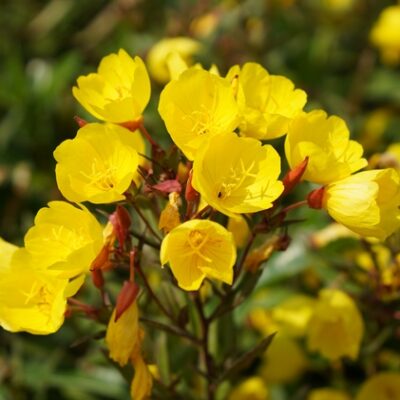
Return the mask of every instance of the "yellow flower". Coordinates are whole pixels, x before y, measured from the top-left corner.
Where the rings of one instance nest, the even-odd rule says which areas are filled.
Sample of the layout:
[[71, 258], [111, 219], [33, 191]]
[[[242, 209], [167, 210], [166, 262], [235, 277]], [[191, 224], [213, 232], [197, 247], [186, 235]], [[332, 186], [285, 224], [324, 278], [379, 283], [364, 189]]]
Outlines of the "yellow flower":
[[177, 280], [178, 284], [182, 289], [190, 291], [198, 290], [203, 280], [207, 277], [218, 279], [231, 285], [233, 277], [233, 268], [236, 258], [236, 250], [232, 234], [219, 224], [208, 220], [192, 220], [184, 223], [173, 229], [164, 239], [161, 246], [160, 257], [162, 266], [169, 262], [173, 274]]
[[103, 58], [99, 65], [97, 73], [92, 73], [86, 76], [79, 77], [77, 81], [77, 86], [73, 87], [73, 95], [86, 110], [98, 119], [109, 122], [118, 123], [133, 121], [140, 118], [150, 98], [150, 81], [143, 61], [138, 57], [132, 58], [121, 48], [117, 54], [110, 54]]
[[307, 361], [304, 352], [296, 340], [278, 332], [276, 336], [273, 339], [265, 354], [263, 363], [260, 370], [261, 377], [266, 380], [267, 383], [276, 384], [282, 384], [294, 381], [303, 373], [307, 366]]
[[326, 187], [323, 200], [323, 206], [332, 217], [333, 219], [349, 228], [351, 230], [365, 237], [374, 237], [378, 239], [383, 240], [395, 231], [400, 228], [400, 181], [399, 174], [393, 169], [386, 169], [382, 170], [375, 170], [365, 171], [358, 173], [340, 181], [332, 183]]
[[143, 333], [142, 332], [139, 325], [139, 317], [138, 308], [136, 302], [133, 302], [123, 313], [119, 319], [115, 322], [116, 310], [114, 310], [108, 324], [105, 341], [109, 350], [109, 357], [121, 366], [126, 365], [133, 355], [139, 355]]
[[58, 330], [64, 321], [64, 315], [66, 308], [66, 293], [69, 284], [68, 280], [52, 277], [42, 271], [35, 270], [36, 265], [25, 249], [20, 249], [2, 241], [0, 247], [2, 263], [0, 267], [0, 326], [9, 331], [14, 332], [25, 331], [34, 334], [49, 334]]
[[259, 377], [251, 377], [242, 382], [232, 390], [232, 391], [229, 395], [228, 400], [267, 400], [269, 397], [267, 388], [263, 380]]
[[176, 54], [180, 56], [183, 61], [189, 65], [192, 65], [192, 56], [201, 50], [201, 43], [188, 37], [176, 37], [174, 38], [165, 38], [156, 43], [149, 51], [147, 58], [147, 62], [150, 73], [155, 80], [161, 83], [166, 83], [171, 79], [169, 65], [170, 57]]
[[131, 400], [141, 400], [150, 399], [153, 383], [153, 377], [150, 370], [149, 366], [145, 362], [140, 354], [137, 356], [133, 357], [132, 362], [135, 371], [131, 386]]
[[74, 207], [68, 203], [60, 201], [53, 201], [37, 213], [34, 226], [30, 228], [25, 237], [25, 248], [32, 255], [36, 270], [46, 270], [54, 276], [66, 278], [72, 278], [88, 271], [92, 262], [100, 251], [103, 245], [103, 235], [102, 228], [95, 218], [87, 209]]
[[141, 159], [138, 153], [145, 154], [145, 144], [139, 132], [132, 132], [117, 125], [92, 123], [86, 125], [79, 130], [76, 137], [65, 141], [58, 146], [54, 152], [54, 156], [57, 162], [56, 171], [57, 184], [61, 192], [68, 200], [76, 202], [89, 201], [93, 203], [110, 203], [126, 199], [123, 194], [129, 187], [132, 181], [139, 182], [139, 175], [137, 171]]
[[237, 89], [237, 102], [239, 107], [240, 117], [240, 131], [242, 135], [254, 137], [260, 139], [270, 139], [282, 136], [287, 132], [289, 122], [303, 109], [307, 99], [306, 93], [299, 89], [295, 89], [294, 84], [288, 79], [282, 76], [270, 75], [261, 65], [254, 63], [246, 63], [241, 69], [237, 66], [232, 67], [228, 74], [226, 79], [231, 82]]
[[176, 145], [180, 148], [188, 159], [193, 160], [198, 149], [202, 148], [210, 137], [234, 130], [237, 125], [237, 106], [229, 82], [214, 74], [197, 67], [191, 67], [180, 75], [179, 79], [171, 81], [162, 91], [158, 110], [166, 125], [168, 131]]
[[346, 393], [342, 391], [330, 388], [324, 388], [320, 389], [316, 389], [311, 391], [307, 399], [308, 400], [351, 400], [349, 395]]
[[379, 48], [384, 63], [396, 65], [400, 62], [400, 5], [394, 5], [384, 9], [370, 32], [370, 40], [373, 45]]
[[345, 178], [354, 172], [366, 166], [367, 162], [362, 156], [363, 151], [362, 146], [358, 143], [349, 139], [349, 131], [345, 123], [341, 118], [334, 116], [327, 118], [327, 114], [321, 110], [316, 110], [309, 113], [304, 113], [296, 117], [290, 125], [287, 137], [285, 143], [285, 151], [288, 162], [292, 169], [299, 164], [307, 157], [309, 157], [308, 165], [302, 179], [316, 183], [325, 184]]
[[364, 333], [364, 324], [360, 313], [354, 301], [345, 293], [339, 290], [333, 289], [324, 289], [320, 291], [318, 302], [315, 307], [308, 326], [308, 346], [311, 351], [318, 351], [325, 357], [331, 360], [335, 360], [345, 356], [355, 359], [358, 357], [361, 341]]
[[271, 145], [263, 145], [257, 139], [239, 137], [233, 133], [226, 133], [212, 137], [195, 159], [193, 166], [193, 186], [210, 206], [229, 216], [234, 217], [241, 213], [252, 213], [270, 208], [273, 202], [283, 192], [283, 184], [277, 180], [280, 172], [280, 159], [278, 154]]
[[400, 373], [394, 372], [382, 372], [375, 375], [366, 381], [361, 387], [356, 397], [356, 400], [400, 400]]

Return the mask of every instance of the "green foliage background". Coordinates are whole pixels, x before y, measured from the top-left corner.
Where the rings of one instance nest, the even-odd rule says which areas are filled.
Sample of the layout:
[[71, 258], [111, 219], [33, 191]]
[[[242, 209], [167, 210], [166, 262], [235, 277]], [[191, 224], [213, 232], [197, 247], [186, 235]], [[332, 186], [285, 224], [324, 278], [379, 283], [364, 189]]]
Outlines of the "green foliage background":
[[[399, 139], [400, 70], [380, 63], [377, 52], [369, 46], [368, 36], [371, 26], [383, 8], [395, 2], [388, 0], [358, 0], [349, 12], [335, 12], [324, 5], [322, 0], [299, 0], [292, 3], [276, 0], [215, 1], [153, 0], [84, 1], [70, 0], [0, 0], [0, 231], [2, 238], [21, 245], [24, 233], [31, 226], [35, 213], [49, 201], [60, 197], [55, 183], [53, 150], [63, 140], [75, 136], [76, 126], [72, 118], [76, 114], [91, 119], [72, 98], [71, 88], [79, 75], [94, 71], [101, 57], [120, 48], [144, 58], [150, 47], [162, 38], [170, 36], [193, 36], [191, 21], [208, 12], [218, 15], [218, 24], [210, 35], [202, 39], [205, 48], [198, 59], [208, 67], [214, 62], [224, 74], [232, 64], [250, 61], [260, 62], [272, 73], [288, 76], [309, 95], [308, 108], [322, 108], [345, 119], [351, 128], [353, 137], [363, 140], [366, 136], [366, 121], [373, 110], [384, 108], [390, 117], [382, 139], [366, 147], [367, 156], [385, 149], [386, 145]], [[79, 400], [127, 398], [127, 386], [119, 372], [109, 365], [95, 342], [73, 343], [89, 332], [97, 333], [98, 327], [86, 321], [74, 318], [67, 323], [59, 333], [46, 337], [35, 337], [25, 334], [10, 334], [0, 330], [0, 400]], [[270, 307], [291, 290], [287, 283], [288, 276], [294, 289], [303, 271], [309, 264], [317, 265], [322, 259], [300, 246], [288, 267], [279, 267], [279, 260], [265, 271], [262, 284], [271, 291], [263, 303]], [[152, 101], [145, 113], [147, 127], [164, 141], [167, 134], [156, 111], [160, 87], [154, 83]], [[311, 212], [305, 231], [321, 225], [326, 218]], [[332, 279], [328, 272], [324, 279]]]

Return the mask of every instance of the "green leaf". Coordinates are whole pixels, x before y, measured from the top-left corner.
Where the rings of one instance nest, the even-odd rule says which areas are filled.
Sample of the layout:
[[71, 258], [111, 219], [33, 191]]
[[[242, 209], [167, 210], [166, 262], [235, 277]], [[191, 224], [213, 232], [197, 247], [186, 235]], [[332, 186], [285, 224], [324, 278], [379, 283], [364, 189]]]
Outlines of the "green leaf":
[[275, 334], [275, 332], [265, 338], [254, 347], [233, 361], [225, 370], [220, 376], [218, 381], [221, 382], [227, 379], [232, 378], [237, 375], [242, 371], [247, 368], [254, 362], [256, 358], [260, 357], [267, 349], [271, 343]]

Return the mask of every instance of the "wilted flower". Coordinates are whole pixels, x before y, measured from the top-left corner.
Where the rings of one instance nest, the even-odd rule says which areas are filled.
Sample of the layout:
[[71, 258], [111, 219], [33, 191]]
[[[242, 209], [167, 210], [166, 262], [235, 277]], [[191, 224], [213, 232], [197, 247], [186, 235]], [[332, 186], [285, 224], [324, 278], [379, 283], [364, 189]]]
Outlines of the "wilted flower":
[[233, 277], [233, 268], [236, 258], [236, 250], [232, 234], [219, 224], [208, 220], [198, 220], [194, 219], [186, 222], [173, 229], [163, 240], [160, 253], [161, 265], [169, 263], [173, 274], [177, 280], [178, 284], [182, 289], [193, 291], [199, 289], [203, 280], [207, 277], [218, 279], [231, 285]]
[[357, 359], [364, 331], [364, 324], [360, 313], [354, 301], [345, 293], [339, 290], [333, 289], [324, 289], [320, 291], [319, 297], [308, 325], [308, 346], [311, 351], [318, 351], [325, 357], [332, 360], [345, 356], [355, 359]]
[[120, 318], [116, 320], [116, 310], [114, 310], [109, 321], [105, 340], [109, 351], [110, 358], [122, 366], [126, 365], [135, 353], [140, 353], [141, 342], [143, 334], [139, 326], [139, 315], [136, 301], [131, 303], [131, 304], [120, 317]]
[[135, 371], [133, 380], [132, 380], [130, 392], [131, 392], [131, 400], [143, 400], [150, 399], [153, 383], [153, 377], [150, 370], [149, 366], [145, 362], [141, 354], [139, 354], [132, 357], [132, 364]]
[[304, 113], [296, 117], [289, 126], [289, 130], [285, 143], [285, 151], [288, 162], [291, 168], [293, 168], [298, 165], [307, 157], [309, 158], [307, 167], [303, 175], [303, 179], [316, 183], [325, 184], [345, 178], [354, 172], [366, 166], [367, 162], [362, 156], [363, 151], [362, 146], [358, 143], [349, 139], [349, 131], [344, 121], [335, 115], [328, 118], [326, 113], [321, 110], [316, 110], [309, 113]]
[[193, 160], [198, 150], [205, 146], [210, 137], [235, 130], [237, 123], [237, 107], [230, 84], [221, 77], [197, 67], [192, 67], [180, 75], [179, 79], [171, 81], [164, 89], [161, 94], [158, 110], [166, 125], [168, 131], [176, 145], [180, 148], [188, 159]]
[[306, 93], [299, 89], [295, 89], [294, 84], [286, 77], [274, 75], [270, 75], [261, 65], [254, 63], [246, 63], [242, 68], [235, 66], [229, 71], [226, 79], [231, 82], [236, 93], [237, 101], [239, 107], [240, 119], [239, 128], [242, 135], [254, 137], [260, 139], [272, 139], [286, 134], [289, 122], [301, 111], [306, 103], [307, 97]]
[[141, 159], [138, 153], [145, 154], [145, 145], [139, 131], [132, 132], [122, 127], [111, 124], [104, 124], [92, 123], [86, 125], [79, 130], [76, 137], [65, 141], [58, 146], [54, 152], [54, 156], [57, 162], [56, 171], [57, 184], [61, 192], [68, 200], [76, 202], [89, 201], [93, 203], [107, 203], [119, 201], [125, 199], [124, 193], [133, 181], [139, 183], [139, 175], [137, 171]]
[[92, 73], [86, 76], [79, 77], [77, 81], [77, 86], [73, 87], [73, 95], [86, 110], [98, 119], [109, 122], [120, 123], [134, 121], [140, 118], [150, 98], [150, 81], [143, 61], [138, 57], [132, 58], [127, 54], [125, 50], [120, 49], [118, 54], [111, 54], [103, 58], [99, 65], [97, 73]]
[[280, 169], [280, 159], [278, 154], [271, 145], [263, 145], [257, 139], [239, 137], [233, 133], [226, 133], [211, 138], [208, 143], [197, 156], [193, 165], [193, 186], [201, 195], [208, 204], [226, 215], [234, 217], [241, 213], [251, 213], [267, 209], [272, 207], [272, 202], [279, 197], [283, 190], [282, 182], [278, 180]]
[[334, 219], [347, 227], [351, 230], [365, 237], [373, 237], [383, 240], [395, 231], [400, 228], [400, 181], [399, 174], [393, 169], [385, 169], [381, 170], [373, 170], [360, 172], [342, 180], [332, 183], [325, 188], [323, 200], [323, 206], [332, 217]]

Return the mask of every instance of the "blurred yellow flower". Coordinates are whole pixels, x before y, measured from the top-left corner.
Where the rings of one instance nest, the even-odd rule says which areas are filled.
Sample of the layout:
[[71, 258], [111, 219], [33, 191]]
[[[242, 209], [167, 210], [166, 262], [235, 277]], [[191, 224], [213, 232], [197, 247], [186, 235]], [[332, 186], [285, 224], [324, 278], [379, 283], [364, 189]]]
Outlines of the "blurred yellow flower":
[[222, 226], [215, 222], [207, 220], [192, 220], [184, 223], [173, 229], [164, 239], [161, 246], [160, 257], [162, 266], [169, 262], [173, 274], [182, 289], [190, 291], [198, 290], [202, 282], [206, 277], [218, 279], [231, 285], [233, 277], [233, 268], [236, 258], [236, 250], [234, 242], [233, 235]]
[[54, 156], [57, 162], [56, 169], [57, 184], [64, 197], [73, 202], [89, 201], [96, 204], [116, 202], [125, 199], [124, 193], [133, 181], [138, 183], [140, 179], [137, 170], [142, 159], [138, 153], [145, 154], [145, 144], [139, 132], [132, 132], [120, 126], [109, 124], [90, 123], [81, 128], [74, 139], [66, 140], [55, 149]]
[[271, 310], [271, 316], [275, 323], [279, 326], [279, 330], [292, 337], [299, 337], [304, 336], [315, 305], [315, 300], [311, 297], [301, 294], [294, 294], [277, 306]]
[[390, 169], [364, 171], [351, 176], [340, 181], [334, 182], [326, 187], [323, 200], [323, 206], [333, 219], [349, 228], [351, 230], [365, 237], [372, 237], [383, 240], [395, 231], [400, 228], [400, 178], [398, 172]]
[[35, 264], [25, 249], [14, 246], [2, 241], [0, 245], [1, 262], [0, 269], [0, 326], [9, 331], [14, 332], [24, 331], [40, 335], [53, 333], [59, 329], [63, 322], [66, 308], [66, 291], [69, 284], [67, 279], [59, 279], [51, 276], [42, 271], [35, 270]]
[[358, 235], [353, 232], [344, 226], [338, 223], [332, 222], [327, 226], [313, 233], [310, 238], [312, 245], [317, 248], [321, 248], [324, 247], [330, 243], [343, 238], [358, 238]]
[[25, 247], [32, 257], [36, 269], [45, 270], [54, 276], [66, 278], [72, 278], [89, 271], [90, 265], [100, 251], [103, 245], [103, 231], [101, 226], [93, 215], [86, 208], [77, 208], [66, 202], [60, 201], [49, 202], [48, 207], [41, 208], [35, 218], [35, 224], [29, 230], [25, 236]]
[[240, 119], [239, 127], [241, 135], [254, 137], [260, 139], [270, 139], [282, 136], [287, 133], [288, 125], [291, 120], [301, 111], [306, 103], [307, 97], [306, 93], [299, 89], [295, 89], [294, 85], [288, 78], [281, 76], [271, 75], [260, 65], [256, 63], [245, 63], [242, 68], [235, 66], [231, 68], [227, 75], [226, 79], [233, 84], [236, 89], [237, 102], [239, 107]]
[[375, 154], [370, 158], [369, 163], [369, 167], [373, 169], [393, 168], [400, 172], [400, 143], [396, 143], [389, 146], [384, 153], [379, 153]]
[[269, 396], [268, 395], [268, 391], [265, 382], [259, 377], [252, 377], [245, 380], [235, 387], [228, 396], [228, 400], [268, 400]]
[[296, 380], [305, 370], [307, 366], [307, 360], [304, 351], [296, 340], [278, 332], [276, 336], [273, 339], [265, 354], [263, 363], [260, 369], [260, 375], [267, 383], [274, 384], [284, 384]]
[[293, 168], [300, 164], [306, 157], [309, 157], [308, 165], [302, 179], [316, 183], [325, 184], [345, 178], [354, 172], [359, 170], [367, 165], [367, 161], [362, 157], [363, 149], [361, 145], [355, 141], [349, 139], [349, 131], [344, 121], [335, 115], [328, 118], [326, 113], [321, 110], [316, 110], [311, 112], [302, 114], [296, 117], [289, 126], [289, 130], [285, 143], [285, 151], [288, 162], [291, 168]]
[[333, 289], [324, 289], [320, 291], [319, 298], [316, 304], [308, 325], [308, 346], [311, 351], [318, 351], [325, 357], [331, 360], [336, 360], [343, 356], [347, 356], [353, 359], [357, 359], [364, 332], [364, 324], [360, 313], [354, 301], [345, 293], [339, 290]]
[[[271, 310], [260, 307], [255, 307], [257, 308], [252, 309], [248, 317], [251, 326], [258, 330], [262, 335], [267, 336], [273, 333], [278, 331], [280, 328], [276, 322], [272, 319]], [[265, 296], [262, 292], [260, 296]], [[265, 294], [268, 295], [266, 292]]]
[[226, 133], [212, 137], [197, 155], [193, 165], [193, 186], [210, 206], [227, 215], [233, 217], [241, 213], [251, 213], [267, 209], [272, 207], [272, 202], [279, 197], [283, 190], [283, 184], [278, 179], [280, 172], [280, 159], [278, 154], [271, 145], [263, 145], [258, 139], [239, 137], [234, 133]]
[[351, 400], [350, 396], [346, 393], [342, 391], [336, 389], [328, 388], [323, 388], [319, 389], [315, 389], [310, 392], [308, 398], [307, 396], [307, 400]]
[[396, 65], [400, 62], [400, 5], [394, 5], [384, 9], [370, 32], [370, 42], [380, 50], [382, 60], [384, 63]]
[[159, 112], [165, 123], [166, 127], [174, 142], [183, 152], [188, 159], [193, 160], [198, 150], [204, 146], [210, 137], [234, 130], [237, 126], [237, 107], [230, 84], [221, 77], [197, 67], [191, 67], [180, 75], [178, 79], [168, 83], [160, 95]]
[[377, 267], [379, 271], [374, 271], [380, 274], [380, 280], [384, 285], [395, 286], [400, 282], [400, 267], [397, 262], [393, 257], [391, 249], [379, 243], [376, 243], [371, 245], [371, 251], [364, 251], [357, 253], [355, 258], [358, 265], [366, 271], [373, 271]]
[[382, 372], [373, 376], [364, 383], [361, 387], [356, 397], [356, 400], [400, 400], [400, 373], [396, 372]]
[[168, 67], [170, 57], [176, 54], [189, 66], [193, 63], [192, 56], [199, 52], [201, 48], [201, 43], [188, 37], [175, 37], [173, 38], [166, 38], [159, 41], [150, 49], [147, 58], [147, 62], [150, 74], [154, 79], [160, 83], [167, 83], [171, 78], [169, 65]]
[[362, 129], [361, 136], [359, 139], [359, 141], [362, 145], [365, 151], [373, 151], [380, 146], [383, 136], [389, 125], [391, 121], [393, 115], [393, 111], [388, 108], [380, 108], [372, 110], [366, 117]]
[[116, 310], [114, 309], [108, 324], [105, 340], [109, 353], [110, 358], [116, 362], [121, 366], [125, 366], [133, 356], [140, 354], [143, 333], [140, 328], [139, 323], [139, 314], [137, 305], [135, 301], [125, 310], [117, 321], [115, 321], [116, 314]]
[[146, 68], [142, 60], [138, 57], [132, 58], [127, 54], [125, 50], [120, 49], [118, 53], [108, 55], [101, 60], [97, 73], [91, 73], [86, 76], [80, 76], [77, 80], [77, 86], [73, 87], [73, 94], [77, 101], [90, 113], [95, 117], [104, 121], [116, 123], [120, 123], [134, 121], [140, 118], [150, 98], [150, 82]]

